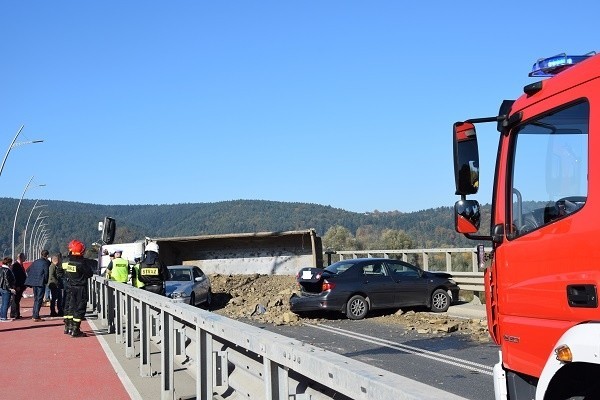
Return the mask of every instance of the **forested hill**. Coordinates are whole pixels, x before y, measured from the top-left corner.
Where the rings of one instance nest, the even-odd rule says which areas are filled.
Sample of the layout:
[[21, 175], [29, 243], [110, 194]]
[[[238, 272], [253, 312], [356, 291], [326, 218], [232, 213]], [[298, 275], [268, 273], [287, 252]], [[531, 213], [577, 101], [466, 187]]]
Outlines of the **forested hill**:
[[[475, 243], [454, 232], [453, 211], [451, 206], [406, 213], [397, 211], [358, 213], [316, 204], [252, 200], [241, 200], [207, 203], [163, 205], [124, 205], [112, 206], [60, 201], [40, 200], [34, 210], [34, 200], [23, 200], [20, 206], [15, 231], [15, 244], [16, 252], [22, 251], [25, 226], [29, 220], [26, 244], [28, 248], [32, 232], [39, 233], [46, 228], [50, 236], [46, 247], [51, 251], [66, 251], [66, 243], [75, 237], [89, 245], [100, 240], [98, 222], [109, 216], [116, 219], [117, 231], [115, 242], [130, 242], [146, 237], [193, 236], [197, 235], [314, 229], [322, 237], [340, 227], [352, 239], [349, 246], [366, 249], [389, 243], [381, 240], [383, 233], [385, 237], [402, 237], [402, 244], [397, 246], [404, 248], [473, 247]], [[13, 225], [18, 199], [0, 198], [0, 248], [6, 256], [11, 254]], [[46, 224], [41, 228], [37, 228], [41, 223]]]

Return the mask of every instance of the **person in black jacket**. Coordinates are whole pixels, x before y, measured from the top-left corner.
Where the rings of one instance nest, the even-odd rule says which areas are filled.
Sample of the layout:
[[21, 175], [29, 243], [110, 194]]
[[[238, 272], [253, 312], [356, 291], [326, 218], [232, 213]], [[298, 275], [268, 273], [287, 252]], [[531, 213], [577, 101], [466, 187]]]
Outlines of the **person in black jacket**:
[[51, 257], [51, 263], [49, 267], [48, 287], [51, 293], [50, 310], [50, 316], [53, 317], [59, 316], [64, 317], [63, 295], [62, 290], [63, 290], [62, 279], [59, 278], [59, 273], [58, 269], [62, 263], [61, 256], [59, 252]]
[[11, 265], [10, 269], [11, 269], [15, 278], [15, 293], [11, 300], [10, 309], [10, 318], [17, 319], [21, 319], [20, 308], [20, 303], [24, 292], [26, 288], [25, 283], [27, 276], [23, 263], [24, 263], [26, 259], [26, 255], [23, 253], [19, 253], [15, 262]]
[[12, 258], [6, 257], [2, 260], [2, 264], [0, 267], [0, 322], [9, 322], [12, 320], [7, 318], [8, 308], [12, 296], [15, 292], [15, 279], [10, 267], [12, 263]]
[[157, 242], [150, 242], [146, 245], [144, 257], [139, 266], [139, 279], [144, 285], [142, 289], [165, 296], [165, 283], [169, 278], [168, 268], [164, 264], [159, 258], [159, 248]]
[[42, 305], [46, 287], [48, 281], [48, 277], [50, 261], [48, 260], [49, 250], [42, 250], [41, 257], [34, 261], [28, 269], [25, 285], [33, 288], [34, 294], [34, 299], [32, 316], [33, 322], [39, 322], [44, 320], [40, 317], [40, 312]]
[[85, 246], [81, 241], [73, 240], [68, 244], [69, 254], [62, 264], [62, 271], [58, 271], [64, 275], [67, 282], [66, 289], [68, 292], [66, 296], [68, 303], [65, 304], [64, 314], [65, 334], [69, 334], [73, 337], [85, 336], [80, 330], [81, 320], [84, 318], [87, 306], [88, 290], [88, 279], [92, 277], [93, 273], [90, 260], [84, 258]]

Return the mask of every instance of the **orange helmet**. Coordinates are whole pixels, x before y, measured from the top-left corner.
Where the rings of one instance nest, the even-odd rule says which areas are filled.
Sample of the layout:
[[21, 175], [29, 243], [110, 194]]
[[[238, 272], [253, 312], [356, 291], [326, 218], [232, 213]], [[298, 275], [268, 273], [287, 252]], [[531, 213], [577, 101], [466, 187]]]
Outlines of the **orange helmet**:
[[80, 241], [76, 240], [72, 240], [68, 245], [69, 252], [73, 255], [83, 255], [85, 252], [85, 244]]

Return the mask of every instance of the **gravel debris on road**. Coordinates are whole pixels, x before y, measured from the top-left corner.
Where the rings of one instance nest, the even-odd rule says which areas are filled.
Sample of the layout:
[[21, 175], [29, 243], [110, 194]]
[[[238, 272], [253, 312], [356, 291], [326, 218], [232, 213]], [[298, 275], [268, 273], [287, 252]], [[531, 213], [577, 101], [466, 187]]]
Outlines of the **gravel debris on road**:
[[[308, 317], [300, 317], [289, 310], [289, 299], [293, 293], [299, 293], [299, 288], [295, 276], [287, 275], [264, 275], [260, 274], [244, 275], [230, 275], [214, 274], [210, 276], [213, 295], [213, 303], [210, 309], [216, 313], [234, 319], [250, 319], [262, 323], [268, 323], [276, 325], [300, 325], [306, 322], [314, 323], [333, 318], [346, 318], [341, 314], [312, 314]], [[442, 336], [454, 334], [468, 335], [472, 340], [485, 343], [490, 341], [486, 320], [451, 317], [445, 314], [432, 313], [426, 310], [411, 309], [401, 310], [376, 311], [367, 317], [370, 321], [387, 325], [402, 326], [405, 332], [411, 331], [428, 336]]]

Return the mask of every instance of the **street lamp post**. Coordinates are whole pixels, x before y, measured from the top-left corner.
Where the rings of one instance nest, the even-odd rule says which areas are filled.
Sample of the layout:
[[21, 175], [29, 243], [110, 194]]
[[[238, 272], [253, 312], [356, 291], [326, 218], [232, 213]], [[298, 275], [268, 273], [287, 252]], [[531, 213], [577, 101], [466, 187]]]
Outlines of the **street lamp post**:
[[[15, 259], [15, 237], [16, 223], [19, 209], [22, 201], [30, 185], [33, 180], [34, 176], [32, 176], [27, 184], [19, 201], [17, 207], [15, 214], [13, 226], [12, 237], [12, 257], [14, 261]], [[46, 186], [42, 184], [37, 186]], [[24, 253], [25, 249], [23, 249]]]
[[47, 244], [50, 237], [49, 233], [47, 231], [41, 239], [39, 245], [38, 253], [41, 253], [42, 250], [46, 248], [46, 244]]
[[33, 226], [31, 230], [29, 245], [28, 249], [29, 251], [30, 252], [26, 254], [32, 254], [32, 242], [35, 235], [36, 229], [36, 225], [38, 221], [43, 221], [46, 217], [47, 219], [48, 215], [43, 216], [41, 215], [43, 211], [40, 211], [39, 215], [38, 216], [34, 222]]
[[45, 207], [48, 205], [43, 204], [39, 206], [37, 205], [39, 201], [37, 199], [33, 207], [30, 212], [25, 228], [23, 240], [23, 252], [27, 254], [26, 247], [26, 238], [28, 226], [32, 215], [34, 210], [37, 208]]
[[[0, 176], [1, 174], [11, 149], [18, 146], [33, 143], [40, 143], [44, 141], [42, 140], [35, 140], [23, 142], [16, 142], [17, 139], [24, 127], [24, 125], [22, 125], [17, 132], [14, 138], [9, 146], [1, 164], [0, 169]], [[14, 254], [14, 250], [13, 248], [13, 252]]]
[[48, 230], [44, 229], [38, 236], [37, 241], [35, 248], [36, 254], [40, 254], [43, 248], [43, 243], [44, 243], [48, 240], [49, 236]]
[[[39, 253], [40, 252], [38, 248], [41, 237], [48, 231], [44, 228], [45, 229], [40, 229], [36, 232], [34, 240], [33, 247], [32, 251], [34, 252], [36, 258]], [[48, 225], [44, 222], [45, 223], [42, 223], [37, 227], [40, 228]]]

